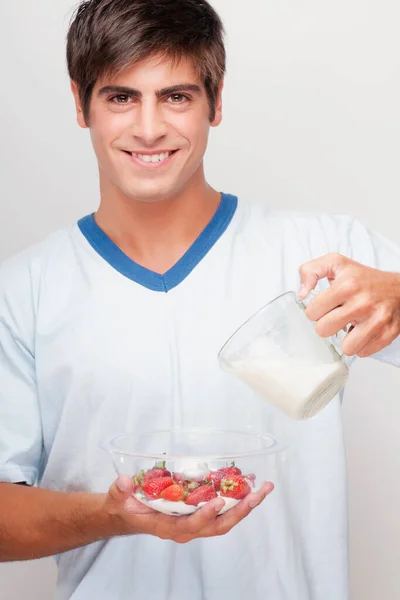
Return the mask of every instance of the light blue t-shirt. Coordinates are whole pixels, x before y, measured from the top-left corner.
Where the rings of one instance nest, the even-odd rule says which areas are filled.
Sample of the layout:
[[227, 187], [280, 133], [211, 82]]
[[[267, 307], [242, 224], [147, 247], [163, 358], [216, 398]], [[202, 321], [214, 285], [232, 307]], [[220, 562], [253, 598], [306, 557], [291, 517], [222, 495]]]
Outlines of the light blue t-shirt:
[[[290, 419], [238, 380], [218, 368], [217, 353], [230, 334], [261, 306], [284, 291], [299, 289], [298, 265], [334, 250], [380, 270], [400, 271], [400, 250], [350, 217], [274, 212], [225, 194], [214, 218], [181, 260], [163, 276], [135, 264], [100, 230], [91, 215], [71, 227], [54, 233], [40, 244], [3, 263], [0, 269], [0, 482], [25, 481], [51, 490], [105, 492], [116, 477], [109, 455], [100, 447], [104, 441], [123, 431], [195, 427], [234, 429], [250, 428], [269, 433], [289, 444], [285, 462], [276, 470], [276, 489], [258, 509], [224, 537], [196, 540], [183, 546], [147, 535], [129, 536], [98, 542], [60, 555], [57, 600], [141, 600], [148, 597], [157, 600], [244, 600], [347, 600], [348, 594], [347, 517], [344, 448], [338, 396], [314, 418], [300, 422]], [[399, 339], [376, 357], [400, 366]]]

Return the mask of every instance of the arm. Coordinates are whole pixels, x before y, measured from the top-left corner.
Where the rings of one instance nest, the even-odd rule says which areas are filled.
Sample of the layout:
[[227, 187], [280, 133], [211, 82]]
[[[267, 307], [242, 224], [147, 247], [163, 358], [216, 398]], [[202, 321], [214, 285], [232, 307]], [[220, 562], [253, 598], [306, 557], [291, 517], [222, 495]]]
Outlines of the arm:
[[[323, 291], [309, 303], [307, 313], [310, 319], [316, 323], [316, 330], [323, 338], [337, 333], [347, 325], [353, 326], [344, 340], [342, 346], [343, 353], [350, 357], [371, 357], [380, 361], [400, 367], [400, 247], [373, 230], [369, 229], [356, 219], [345, 215], [331, 215], [317, 214], [314, 218], [298, 216], [296, 221], [297, 231], [301, 231], [300, 242], [306, 244], [308, 260], [300, 268], [300, 279], [303, 286], [298, 294], [303, 299], [320, 279], [319, 289]], [[353, 358], [347, 358], [348, 363], [352, 363]]]
[[331, 285], [309, 304], [307, 311], [309, 318], [316, 323], [316, 331], [323, 337], [328, 337], [351, 325], [342, 345], [343, 352], [349, 356], [369, 357], [391, 345], [400, 336], [400, 274], [396, 272], [388, 272], [366, 266], [339, 254], [329, 254], [300, 266], [300, 272], [302, 285], [299, 295], [304, 298], [320, 279], [327, 277]]
[[133, 490], [131, 478], [122, 475], [111, 487], [107, 494], [75, 493], [64, 493], [0, 482], [0, 562], [39, 558], [60, 553], [100, 540], [120, 535], [149, 534], [165, 539], [170, 539], [182, 544], [196, 538], [217, 536], [225, 534], [250, 513], [273, 489], [273, 484], [266, 484], [257, 492], [251, 493], [235, 507], [223, 515], [218, 517], [218, 513], [223, 505], [223, 500], [215, 499], [192, 515], [179, 517], [169, 516], [158, 513], [140, 503], [132, 496]]
[[[176, 517], [161, 514], [137, 501], [133, 496], [133, 483], [129, 476], [120, 477], [105, 494], [93, 494], [85, 492], [61, 492], [31, 487], [41, 480], [44, 444], [36, 376], [35, 353], [35, 316], [33, 312], [34, 303], [27, 301], [32, 297], [29, 276], [17, 277], [15, 267], [7, 267], [3, 285], [0, 271], [0, 561], [24, 560], [57, 554], [101, 540], [122, 535], [146, 534], [183, 543], [195, 538], [223, 535], [249, 514], [273, 489], [272, 484], [265, 484], [258, 492], [252, 493], [225, 514], [217, 516], [225, 501], [216, 498], [192, 515]], [[11, 291], [1, 289], [5, 282], [12, 282]], [[26, 482], [28, 486], [16, 485], [16, 482]]]
[[102, 495], [82, 493], [63, 493], [6, 483], [0, 483], [0, 561], [25, 560], [57, 554], [114, 535], [122, 534], [123, 530], [121, 521], [108, 515], [104, 508], [104, 499]]

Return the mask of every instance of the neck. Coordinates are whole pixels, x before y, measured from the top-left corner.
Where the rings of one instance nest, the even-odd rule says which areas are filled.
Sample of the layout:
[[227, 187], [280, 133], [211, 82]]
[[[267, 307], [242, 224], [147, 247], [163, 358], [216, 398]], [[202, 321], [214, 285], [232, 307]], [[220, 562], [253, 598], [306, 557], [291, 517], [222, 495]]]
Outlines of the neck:
[[204, 177], [190, 185], [178, 195], [164, 200], [158, 200], [152, 203], [140, 202], [109, 189], [109, 185], [100, 178], [101, 202], [94, 219], [101, 228], [126, 255], [139, 264], [158, 273], [165, 273], [182, 257], [211, 220], [219, 204], [221, 195], [207, 184]]

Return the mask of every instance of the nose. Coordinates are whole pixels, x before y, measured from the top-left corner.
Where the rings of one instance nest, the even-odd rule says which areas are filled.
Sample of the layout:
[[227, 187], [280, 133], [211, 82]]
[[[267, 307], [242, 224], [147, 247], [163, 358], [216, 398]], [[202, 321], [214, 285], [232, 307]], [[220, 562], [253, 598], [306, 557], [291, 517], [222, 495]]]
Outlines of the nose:
[[133, 133], [136, 138], [144, 145], [149, 147], [153, 146], [166, 135], [167, 130], [167, 126], [164, 119], [162, 108], [156, 103], [149, 101], [147, 102], [143, 101], [136, 112]]

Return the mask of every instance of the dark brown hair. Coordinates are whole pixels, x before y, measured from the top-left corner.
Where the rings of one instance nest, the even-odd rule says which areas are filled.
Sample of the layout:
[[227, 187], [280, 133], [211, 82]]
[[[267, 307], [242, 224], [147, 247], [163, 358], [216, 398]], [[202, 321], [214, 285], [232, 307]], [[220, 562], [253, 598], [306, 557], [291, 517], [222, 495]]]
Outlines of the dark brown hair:
[[226, 57], [223, 38], [224, 32], [222, 23], [218, 15], [206, 0], [89, 0], [80, 4], [72, 20], [67, 37], [67, 61], [70, 78], [77, 84], [86, 122], [88, 122], [91, 96], [97, 80], [103, 76], [117, 74], [139, 62], [152, 56], [159, 56], [178, 61], [183, 58], [191, 59], [205, 87], [210, 107], [210, 120], [214, 120], [216, 102], [219, 86], [225, 73]]

